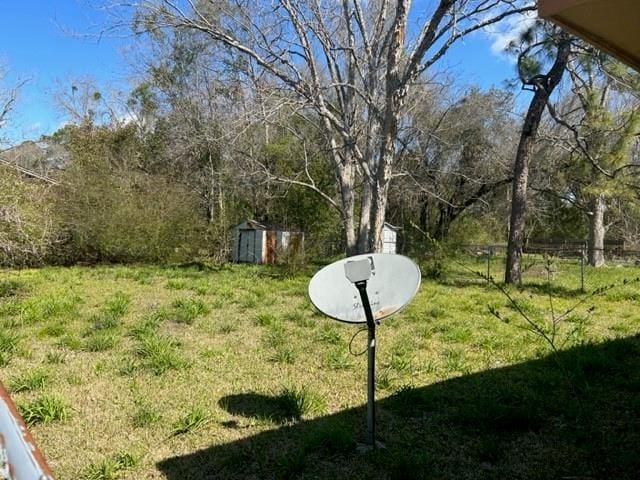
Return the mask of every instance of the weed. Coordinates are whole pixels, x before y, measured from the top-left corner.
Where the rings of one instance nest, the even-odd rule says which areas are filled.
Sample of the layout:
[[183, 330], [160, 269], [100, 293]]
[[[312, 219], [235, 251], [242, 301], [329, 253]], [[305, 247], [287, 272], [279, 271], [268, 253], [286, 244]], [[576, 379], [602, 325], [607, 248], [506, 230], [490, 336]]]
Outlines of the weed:
[[225, 353], [225, 349], [215, 348], [208, 348], [204, 350], [200, 354], [202, 358], [204, 358], [209, 359], [223, 357]]
[[237, 330], [238, 328], [237, 324], [235, 324], [230, 322], [227, 322], [220, 324], [217, 330], [219, 333], [224, 334], [228, 334], [233, 332]]
[[211, 304], [214, 310], [220, 310], [224, 308], [226, 304], [226, 301], [222, 298], [215, 298]]
[[17, 333], [9, 331], [0, 331], [0, 352], [6, 353], [10, 354], [16, 351], [20, 342], [21, 338]]
[[285, 320], [296, 324], [302, 327], [309, 328], [313, 327], [317, 324], [314, 320], [308, 317], [306, 311], [298, 309], [291, 312], [287, 312], [284, 316]]
[[59, 397], [51, 395], [42, 395], [31, 402], [26, 404], [18, 404], [18, 409], [26, 424], [30, 426], [40, 423], [49, 423], [55, 421], [59, 421], [66, 420], [70, 415], [70, 409], [64, 400]]
[[297, 356], [295, 352], [290, 345], [284, 345], [276, 348], [274, 355], [271, 357], [274, 362], [280, 363], [293, 364]]
[[277, 321], [274, 315], [268, 312], [263, 312], [256, 315], [256, 324], [260, 326], [268, 326], [273, 324]]
[[210, 422], [211, 416], [203, 407], [196, 407], [191, 410], [174, 424], [174, 430], [172, 431], [172, 435], [179, 435], [189, 433], [193, 433], [200, 430]]
[[84, 384], [86, 379], [86, 377], [76, 374], [69, 374], [66, 379], [66, 380], [69, 385], [80, 386]]
[[152, 371], [155, 375], [160, 375], [171, 369], [179, 369], [187, 366], [187, 362], [181, 357], [177, 351], [179, 343], [168, 337], [155, 334], [145, 336], [140, 339], [140, 343], [136, 351], [138, 355], [143, 361], [143, 367]]
[[162, 418], [161, 412], [156, 408], [150, 405], [144, 404], [139, 405], [132, 418], [132, 423], [135, 427], [142, 428], [148, 427], [159, 422]]
[[109, 369], [109, 363], [105, 360], [99, 360], [94, 364], [92, 369], [94, 374], [98, 376], [105, 374]]
[[122, 292], [117, 292], [113, 297], [108, 300], [104, 306], [103, 311], [111, 316], [116, 319], [123, 317], [127, 312], [129, 308], [131, 302], [130, 297]]
[[159, 328], [159, 322], [156, 315], [153, 314], [146, 317], [141, 321], [135, 324], [131, 327], [129, 331], [129, 335], [139, 340], [146, 337], [155, 335]]
[[38, 333], [40, 336], [55, 337], [60, 337], [68, 332], [67, 331], [65, 324], [61, 322], [55, 322], [40, 329]]
[[138, 458], [134, 454], [125, 451], [121, 451], [103, 460], [102, 462], [90, 465], [87, 470], [83, 478], [86, 480], [115, 480], [119, 478], [122, 471], [134, 468], [139, 462]]
[[524, 298], [517, 298], [513, 302], [509, 301], [505, 304], [505, 306], [519, 313], [525, 314], [532, 317], [539, 316], [541, 312], [537, 305], [530, 299]]
[[84, 345], [81, 339], [77, 336], [73, 334], [66, 334], [58, 340], [58, 345], [67, 348], [71, 350], [82, 350]]
[[0, 317], [9, 316], [16, 316], [20, 314], [22, 310], [22, 303], [12, 298], [7, 299], [0, 302]]
[[112, 333], [108, 332], [103, 332], [99, 331], [92, 334], [86, 338], [83, 348], [85, 351], [92, 352], [100, 352], [108, 350], [114, 348], [117, 342], [117, 336]]
[[328, 368], [332, 370], [343, 370], [351, 368], [353, 364], [352, 360], [343, 348], [334, 348], [329, 350], [325, 353], [324, 360], [324, 365]]
[[6, 298], [16, 296], [25, 292], [26, 290], [25, 285], [21, 282], [17, 280], [13, 279], [6, 279], [4, 280], [0, 280], [0, 298]]
[[465, 354], [463, 350], [454, 349], [450, 349], [445, 351], [445, 369], [447, 373], [467, 373], [469, 369], [466, 361]]
[[427, 316], [428, 316], [434, 319], [439, 319], [445, 317], [447, 313], [445, 309], [438, 306], [433, 306], [426, 312]]
[[308, 415], [323, 413], [326, 408], [326, 402], [324, 398], [304, 385], [303, 387], [285, 387], [277, 398], [279, 406], [284, 418], [294, 421], [297, 421]]
[[22, 313], [22, 317], [25, 323], [30, 324], [41, 321], [45, 321], [52, 318], [66, 316], [71, 316], [77, 314], [77, 307], [81, 300], [81, 298], [75, 295], [58, 293], [60, 294], [52, 294], [34, 299], [27, 302], [23, 305]]
[[174, 278], [175, 279], [170, 279], [167, 281], [166, 288], [172, 290], [183, 290], [187, 288], [187, 283], [184, 279]]
[[181, 298], [176, 300], [171, 304], [172, 309], [168, 313], [168, 317], [172, 320], [178, 323], [192, 324], [197, 317], [205, 315], [209, 313], [209, 309], [203, 301], [199, 299], [187, 298]]
[[253, 309], [257, 307], [259, 298], [253, 293], [247, 293], [241, 296], [238, 302], [241, 308], [246, 309]]
[[390, 390], [393, 386], [393, 380], [390, 368], [381, 368], [376, 373], [376, 387], [377, 387], [383, 390]]
[[120, 321], [118, 316], [111, 312], [101, 312], [91, 317], [91, 329], [96, 331], [103, 330], [114, 330], [120, 326]]
[[22, 375], [11, 377], [8, 384], [9, 391], [13, 393], [23, 392], [36, 390], [44, 388], [50, 377], [50, 375], [48, 371], [41, 369], [34, 369]]
[[265, 343], [270, 347], [274, 349], [277, 349], [281, 347], [285, 347], [288, 343], [285, 329], [283, 325], [279, 323], [274, 323], [269, 326], [267, 331], [264, 336]]
[[389, 367], [397, 372], [405, 372], [411, 370], [412, 362], [411, 350], [407, 341], [406, 340], [397, 344], [392, 348], [390, 361], [389, 362]]
[[139, 362], [135, 359], [130, 357], [124, 357], [118, 370], [119, 374], [125, 376], [132, 376], [135, 372], [139, 370], [140, 366]]
[[45, 361], [50, 364], [58, 364], [56, 365], [64, 364], [66, 361], [66, 357], [64, 353], [55, 351], [52, 351], [47, 353], [45, 357]]
[[470, 328], [463, 326], [454, 326], [442, 335], [442, 340], [448, 342], [467, 343], [472, 340], [473, 334]]
[[320, 331], [319, 336], [321, 341], [328, 344], [335, 345], [341, 343], [342, 339], [340, 334], [336, 327], [329, 323], [324, 323]]

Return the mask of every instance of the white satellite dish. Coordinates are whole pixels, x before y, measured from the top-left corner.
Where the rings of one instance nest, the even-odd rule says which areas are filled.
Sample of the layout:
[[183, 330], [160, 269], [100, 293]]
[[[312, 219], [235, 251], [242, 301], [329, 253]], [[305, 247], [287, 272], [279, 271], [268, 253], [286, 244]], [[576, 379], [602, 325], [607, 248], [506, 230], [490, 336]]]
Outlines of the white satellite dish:
[[411, 301], [420, 286], [421, 278], [420, 270], [412, 260], [404, 256], [392, 254], [364, 254], [343, 259], [329, 265], [315, 274], [310, 283], [308, 291], [312, 303], [320, 311], [331, 318], [348, 323], [363, 323], [367, 321], [356, 284], [347, 278], [345, 268], [364, 265], [363, 259], [371, 265], [371, 274], [367, 281], [367, 290], [374, 319], [378, 321], [399, 311]]
[[368, 444], [372, 448], [376, 448], [375, 431], [375, 327], [377, 322], [399, 311], [411, 301], [420, 286], [421, 274], [416, 264], [406, 257], [393, 254], [364, 254], [340, 260], [325, 267], [314, 275], [309, 284], [309, 296], [316, 308], [331, 318], [348, 323], [367, 323], [368, 336], [367, 417]]

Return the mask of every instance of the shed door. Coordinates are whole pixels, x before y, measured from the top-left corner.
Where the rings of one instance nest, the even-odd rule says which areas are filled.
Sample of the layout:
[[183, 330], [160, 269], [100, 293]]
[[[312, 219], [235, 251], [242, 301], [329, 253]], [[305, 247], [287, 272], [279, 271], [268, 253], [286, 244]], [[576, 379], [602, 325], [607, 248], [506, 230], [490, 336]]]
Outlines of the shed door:
[[239, 235], [239, 249], [238, 262], [249, 262], [251, 263], [256, 261], [255, 248], [256, 230], [240, 230]]

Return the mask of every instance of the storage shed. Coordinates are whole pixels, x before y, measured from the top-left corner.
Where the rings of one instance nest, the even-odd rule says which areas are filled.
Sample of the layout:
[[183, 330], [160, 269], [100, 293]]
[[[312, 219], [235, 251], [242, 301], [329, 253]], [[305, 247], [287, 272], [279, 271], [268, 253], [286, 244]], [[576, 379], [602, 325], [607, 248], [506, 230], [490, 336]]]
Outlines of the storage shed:
[[235, 227], [234, 231], [232, 261], [238, 263], [274, 264], [280, 258], [287, 257], [302, 252], [304, 240], [304, 232], [291, 231], [260, 223], [253, 220], [246, 220]]
[[385, 222], [382, 232], [383, 246], [382, 253], [397, 254], [397, 234], [401, 227], [397, 227]]

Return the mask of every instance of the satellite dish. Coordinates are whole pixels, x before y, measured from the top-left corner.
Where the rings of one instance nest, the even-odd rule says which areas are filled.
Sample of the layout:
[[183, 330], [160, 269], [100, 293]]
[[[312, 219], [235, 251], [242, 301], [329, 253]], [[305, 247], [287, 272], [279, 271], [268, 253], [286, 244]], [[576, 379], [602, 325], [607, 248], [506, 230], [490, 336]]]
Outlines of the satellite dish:
[[309, 284], [309, 296], [316, 308], [331, 318], [348, 323], [367, 323], [368, 337], [367, 351], [368, 355], [367, 396], [367, 428], [369, 448], [376, 448], [377, 444], [375, 436], [375, 348], [376, 344], [375, 333], [377, 322], [397, 312], [410, 302], [419, 288], [421, 277], [419, 268], [407, 257], [393, 254], [365, 254], [340, 260], [325, 267], [314, 275]]
[[[331, 318], [348, 323], [366, 323], [367, 321], [356, 282], [364, 273], [366, 277], [366, 262], [370, 267], [370, 277], [366, 279], [369, 299], [374, 320], [379, 321], [399, 311], [411, 301], [420, 286], [421, 278], [420, 270], [412, 260], [404, 256], [392, 254], [364, 254], [343, 259], [328, 265], [314, 275], [310, 282], [308, 290], [311, 301], [318, 310]], [[347, 273], [354, 274], [353, 281], [347, 278]], [[364, 268], [364, 272], [350, 271]]]

